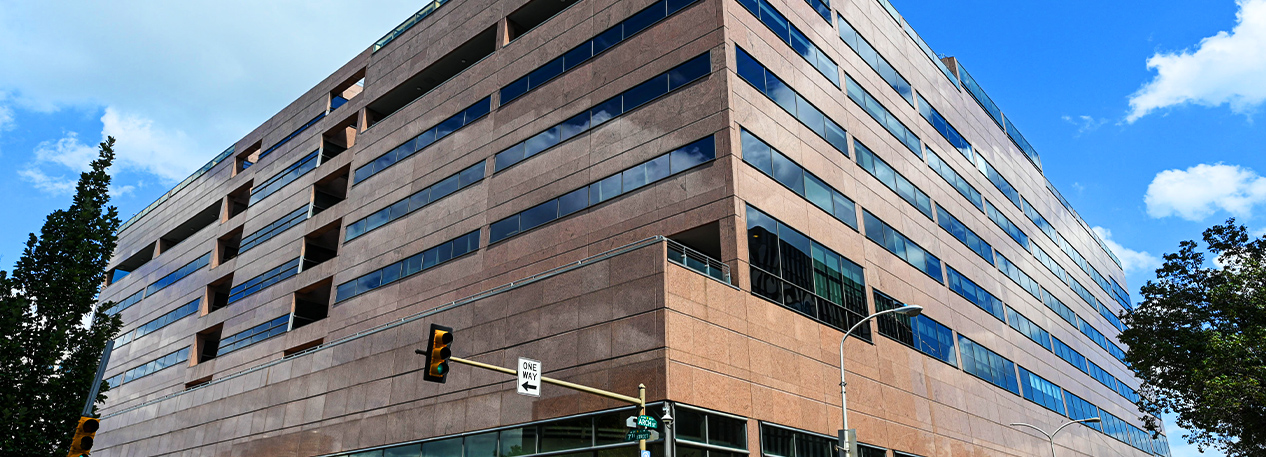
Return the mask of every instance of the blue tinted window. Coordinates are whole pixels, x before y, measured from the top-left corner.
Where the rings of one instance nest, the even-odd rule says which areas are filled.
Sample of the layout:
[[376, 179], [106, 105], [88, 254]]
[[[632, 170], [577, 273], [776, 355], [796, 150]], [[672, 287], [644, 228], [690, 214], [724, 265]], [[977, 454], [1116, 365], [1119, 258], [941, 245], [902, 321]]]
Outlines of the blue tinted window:
[[[435, 126], [424, 131], [414, 138], [405, 142], [413, 142], [415, 150], [420, 150], [458, 129], [470, 124], [488, 114], [491, 106], [490, 96], [478, 101]], [[397, 155], [395, 149], [377, 158], [369, 164], [358, 168], [354, 172], [353, 183], [357, 184], [371, 176], [380, 172], [410, 155], [406, 154]]]
[[345, 238], [349, 241], [358, 237], [371, 230], [403, 217], [409, 213], [416, 211], [448, 195], [482, 180], [484, 172], [484, 162], [480, 161], [473, 165], [432, 185], [398, 201], [387, 207], [349, 225]]
[[885, 107], [846, 74], [845, 79], [845, 87], [848, 97], [866, 112], [909, 150], [917, 156], [922, 157], [919, 139]]
[[1020, 394], [1016, 368], [1013, 362], [980, 345], [960, 334], [958, 338], [959, 348], [961, 354], [963, 370], [988, 382], [1016, 394]]
[[916, 187], [912, 183], [860, 142], [854, 140], [854, 147], [857, 162], [865, 170], [908, 203], [913, 206], [930, 219], [932, 219], [933, 215], [930, 198], [921, 190]]
[[[740, 134], [743, 156], [745, 161], [786, 186], [836, 218], [853, 228], [857, 229], [856, 212], [854, 202], [777, 151], [772, 149], [769, 145], [745, 129], [741, 129]], [[809, 194], [810, 190], [814, 192], [813, 196]]]
[[341, 284], [336, 287], [336, 294], [335, 301], [342, 301], [386, 285], [477, 250], [479, 238], [479, 230], [475, 230], [414, 255], [410, 257]]
[[1064, 404], [1063, 391], [1060, 387], [1030, 372], [1022, 367], [1018, 367], [1019, 373], [1019, 381], [1023, 388], [1023, 396], [1027, 399], [1032, 401], [1046, 408], [1063, 415], [1065, 414]]
[[676, 67], [595, 106], [586, 113], [581, 113], [530, 138], [497, 154], [495, 160], [495, 171], [500, 171], [594, 127], [668, 92], [670, 80], [675, 84], [674, 89], [689, 82], [688, 78], [704, 77], [710, 70], [709, 54], [705, 53], [681, 64]]
[[866, 236], [887, 250], [939, 282], [944, 282], [939, 259], [932, 255], [887, 224], [880, 220], [868, 211], [863, 208], [863, 219], [865, 220]]
[[946, 267], [948, 283], [950, 289], [987, 312], [996, 318], [1001, 321], [1005, 321], [1005, 313], [1002, 301], [951, 267]]
[[740, 76], [759, 90], [794, 117], [812, 130], [845, 156], [849, 154], [846, 142], [842, 140], [844, 130], [838, 123], [822, 114], [820, 110], [814, 107], [770, 71], [754, 59], [741, 48], [736, 48]]

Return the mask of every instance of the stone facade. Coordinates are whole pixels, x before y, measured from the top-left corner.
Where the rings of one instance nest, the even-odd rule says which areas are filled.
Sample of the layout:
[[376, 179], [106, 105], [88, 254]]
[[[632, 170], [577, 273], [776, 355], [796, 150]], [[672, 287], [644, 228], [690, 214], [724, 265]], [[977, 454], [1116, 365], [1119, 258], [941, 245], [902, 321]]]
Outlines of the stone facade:
[[[1139, 384], [1123, 364], [856, 164], [856, 150], [845, 156], [737, 74], [736, 49], [743, 48], [848, 133], [849, 144], [860, 141], [1111, 341], [1118, 330], [955, 190], [738, 1], [698, 0], [511, 102], [500, 104], [498, 90], [653, 3], [649, 0], [579, 0], [526, 32], [505, 18], [524, 8], [552, 8], [542, 0], [457, 0], [442, 5], [379, 49], [369, 48], [233, 146], [235, 152], [123, 229], [103, 300], [122, 301], [210, 251], [212, 262], [120, 311], [129, 332], [195, 299], [200, 311], [148, 330], [115, 350], [105, 377], [125, 382], [110, 390], [94, 455], [314, 456], [339, 454], [622, 407], [614, 401], [546, 385], [540, 399], [517, 395], [507, 376], [456, 364], [446, 384], [424, 383], [422, 348], [431, 322], [455, 328], [454, 355], [505, 367], [521, 356], [541, 360], [548, 376], [632, 395], [644, 383], [649, 398], [746, 418], [747, 453], [761, 456], [763, 423], [833, 436], [841, 423], [838, 372], [840, 331], [752, 293], [746, 208], [753, 206], [863, 267], [868, 311], [874, 312], [872, 289], [925, 308], [925, 315], [1136, 427], [1139, 413], [1128, 400], [926, 275], [743, 160], [740, 131], [747, 129], [862, 208], [884, 221], [1128, 386]], [[1121, 307], [1016, 207], [838, 35], [840, 14], [1019, 191], [1098, 272], [1124, 285], [1124, 273], [1047, 187], [1045, 179], [966, 90], [949, 80], [881, 3], [871, 0], [838, 0], [828, 21], [800, 0], [767, 1], [812, 43], [884, 106], [1110, 309]], [[873, 331], [871, 341], [853, 338], [845, 346], [850, 423], [863, 443], [918, 456], [1044, 455], [1046, 440], [1006, 425], [1018, 421], [1055, 429], [1066, 417]], [[490, 245], [489, 225], [709, 135], [715, 139], [715, 159]], [[705, 52], [712, 68], [706, 76], [500, 171], [494, 155]], [[335, 292], [338, 286], [477, 229], [479, 249], [345, 300]], [[485, 178], [350, 240], [346, 227], [480, 162]], [[360, 168], [491, 94], [491, 112], [353, 185]], [[492, 53], [460, 63], [461, 70], [387, 115], [375, 110], [461, 47], [496, 30]], [[314, 299], [326, 316], [233, 351], [207, 357], [207, 347], [281, 316], [309, 313]], [[1058, 437], [1061, 455], [1148, 455], [1090, 427], [1074, 425]], [[237, 238], [254, 235], [333, 189], [346, 196], [235, 256], [224, 249]], [[249, 207], [234, 208], [238, 189], [255, 189], [315, 149], [322, 151], [320, 164]], [[732, 278], [728, 283], [670, 258], [680, 242], [722, 262]], [[161, 241], [200, 211], [218, 204], [219, 218], [174, 243]], [[260, 290], [238, 290], [297, 256], [312, 261]], [[135, 377], [132, 370], [187, 346], [188, 359]], [[216, 284], [243, 295], [218, 307]], [[333, 240], [337, 256], [320, 262], [317, 254]], [[332, 110], [332, 94], [356, 94]]]

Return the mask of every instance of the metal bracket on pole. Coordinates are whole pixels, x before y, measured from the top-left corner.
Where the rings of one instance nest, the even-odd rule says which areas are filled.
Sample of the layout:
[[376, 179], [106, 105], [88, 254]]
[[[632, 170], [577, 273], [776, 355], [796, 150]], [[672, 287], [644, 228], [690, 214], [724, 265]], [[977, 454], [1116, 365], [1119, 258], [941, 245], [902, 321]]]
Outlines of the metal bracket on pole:
[[856, 429], [849, 429], [847, 430], [839, 430], [838, 435], [838, 441], [836, 448], [842, 455], [842, 457], [858, 457], [858, 445], [856, 435]]
[[106, 344], [91, 388], [81, 415], [83, 417], [92, 417], [92, 409], [99, 392], [101, 383], [114, 345], [114, 341], [110, 340]]

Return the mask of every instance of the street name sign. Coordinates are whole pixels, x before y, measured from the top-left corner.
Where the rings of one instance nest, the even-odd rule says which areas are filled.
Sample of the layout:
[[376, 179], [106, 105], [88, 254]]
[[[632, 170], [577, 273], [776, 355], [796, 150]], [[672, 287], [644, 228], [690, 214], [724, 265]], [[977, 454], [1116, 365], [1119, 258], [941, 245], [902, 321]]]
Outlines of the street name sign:
[[522, 395], [540, 397], [541, 377], [542, 369], [541, 362], [535, 360], [519, 357], [517, 368], [518, 379], [516, 383], [517, 392]]

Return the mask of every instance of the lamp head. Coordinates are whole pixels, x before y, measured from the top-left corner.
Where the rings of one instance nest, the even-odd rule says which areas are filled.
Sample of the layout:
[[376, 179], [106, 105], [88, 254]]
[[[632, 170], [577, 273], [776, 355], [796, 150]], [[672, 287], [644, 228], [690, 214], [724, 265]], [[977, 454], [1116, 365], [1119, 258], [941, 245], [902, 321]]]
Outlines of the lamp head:
[[917, 305], [906, 305], [897, 309], [896, 312], [910, 317], [918, 316], [922, 311], [924, 307]]
[[1082, 421], [1082, 422], [1087, 423], [1098, 423], [1102, 420], [1098, 417], [1092, 417], [1094, 418], [1089, 418]]

